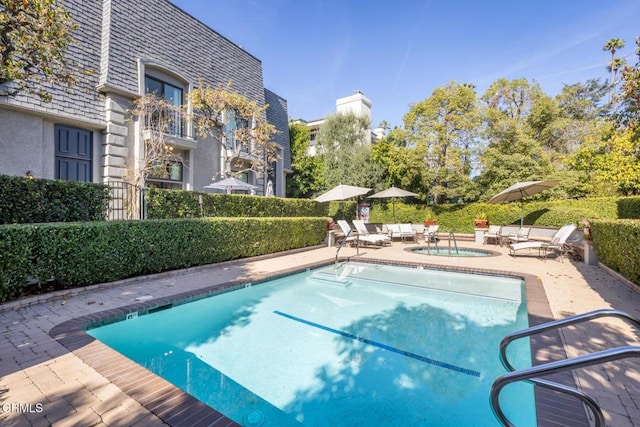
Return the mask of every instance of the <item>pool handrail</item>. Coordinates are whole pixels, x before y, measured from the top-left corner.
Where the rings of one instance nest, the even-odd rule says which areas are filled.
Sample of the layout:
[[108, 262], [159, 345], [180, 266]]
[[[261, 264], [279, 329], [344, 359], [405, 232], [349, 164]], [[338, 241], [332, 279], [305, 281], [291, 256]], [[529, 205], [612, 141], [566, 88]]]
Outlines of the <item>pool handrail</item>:
[[451, 254], [451, 241], [452, 237], [453, 239], [455, 250], [456, 255], [459, 255], [459, 253], [456, 240], [455, 235], [453, 232], [449, 232], [448, 237], [448, 255], [450, 258]]
[[[347, 241], [349, 236], [350, 236], [353, 231], [354, 230], [350, 228], [338, 246], [337, 251], [336, 249], [334, 268], [337, 268], [338, 262], [338, 257], [340, 250]], [[356, 239], [356, 245], [358, 255], [359, 253], [359, 243]]]
[[585, 322], [602, 317], [615, 317], [627, 320], [640, 329], [640, 321], [627, 313], [619, 310], [611, 309], [601, 309], [542, 324], [509, 334], [503, 338], [500, 344], [500, 361], [509, 372], [498, 377], [492, 385], [490, 396], [492, 408], [495, 415], [502, 424], [509, 427], [513, 426], [500, 407], [499, 396], [501, 390], [508, 384], [519, 381], [525, 381], [579, 398], [586, 406], [590, 408], [594, 416], [595, 427], [605, 426], [604, 416], [600, 407], [592, 398], [576, 388], [541, 379], [536, 377], [564, 371], [631, 357], [640, 357], [640, 346], [621, 346], [575, 357], [551, 362], [533, 367], [517, 370], [510, 363], [506, 355], [507, 347], [515, 340], [566, 326]]
[[640, 357], [640, 346], [622, 346], [611, 349], [603, 350], [598, 352], [552, 362], [517, 371], [509, 372], [498, 377], [492, 384], [490, 396], [492, 408], [495, 415], [504, 426], [511, 427], [515, 426], [508, 419], [502, 410], [499, 401], [499, 395], [502, 389], [509, 384], [519, 381], [527, 381], [556, 391], [565, 392], [582, 400], [592, 411], [594, 415], [595, 427], [601, 427], [605, 426], [604, 416], [598, 404], [590, 397], [576, 388], [544, 380], [536, 377], [594, 365], [631, 357]]
[[627, 313], [619, 310], [611, 309], [601, 309], [549, 322], [514, 332], [505, 336], [500, 343], [500, 361], [507, 370], [512, 371], [516, 371], [509, 361], [506, 354], [507, 348], [514, 340], [545, 332], [550, 330], [585, 322], [603, 317], [616, 317], [621, 318], [630, 322], [640, 329], [640, 321]]

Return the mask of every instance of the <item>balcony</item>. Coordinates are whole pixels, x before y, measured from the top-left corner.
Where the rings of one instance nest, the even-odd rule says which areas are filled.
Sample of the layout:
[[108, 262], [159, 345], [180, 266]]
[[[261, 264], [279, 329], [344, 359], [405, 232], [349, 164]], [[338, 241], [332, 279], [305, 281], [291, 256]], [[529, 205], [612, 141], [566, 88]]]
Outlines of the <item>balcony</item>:
[[197, 148], [197, 142], [194, 136], [193, 127], [191, 123], [178, 108], [166, 108], [159, 111], [155, 109], [148, 114], [144, 114], [143, 127], [143, 139], [151, 139], [152, 133], [159, 132], [164, 133], [167, 143], [178, 148], [191, 150]]

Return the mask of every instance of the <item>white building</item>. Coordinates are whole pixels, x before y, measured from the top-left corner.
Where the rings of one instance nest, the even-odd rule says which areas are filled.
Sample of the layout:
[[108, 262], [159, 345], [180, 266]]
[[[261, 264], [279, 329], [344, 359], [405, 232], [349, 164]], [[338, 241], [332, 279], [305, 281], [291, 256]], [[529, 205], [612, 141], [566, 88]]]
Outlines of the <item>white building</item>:
[[[361, 91], [356, 90], [353, 95], [337, 99], [336, 102], [336, 114], [345, 114], [352, 113], [359, 117], [364, 117], [368, 118], [371, 124], [371, 111], [372, 103]], [[316, 155], [316, 141], [321, 125], [325, 122], [326, 118], [319, 119], [308, 121], [301, 119], [294, 120], [294, 123], [302, 124], [308, 127], [310, 131], [310, 144], [308, 152], [309, 155]], [[380, 128], [372, 130], [371, 126], [366, 131], [366, 143], [369, 145], [384, 136], [384, 130]]]

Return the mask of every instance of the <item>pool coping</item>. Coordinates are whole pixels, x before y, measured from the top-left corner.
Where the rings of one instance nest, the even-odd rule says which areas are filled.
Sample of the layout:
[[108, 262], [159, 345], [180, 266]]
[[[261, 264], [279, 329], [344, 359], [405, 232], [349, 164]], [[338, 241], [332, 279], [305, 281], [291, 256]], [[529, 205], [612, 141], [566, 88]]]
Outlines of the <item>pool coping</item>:
[[[135, 303], [74, 318], [56, 325], [50, 330], [49, 335], [124, 392], [133, 398], [164, 422], [173, 426], [241, 426], [239, 424], [160, 377], [129, 359], [86, 333], [86, 329], [126, 319], [131, 314], [146, 314], [155, 310], [190, 302], [243, 287], [249, 283], [253, 284], [329, 265], [334, 262], [325, 260], [284, 269], [273, 273], [259, 274], [247, 279], [235, 280], [195, 290]], [[358, 257], [354, 262], [428, 268], [436, 270], [519, 278], [525, 281], [529, 324], [532, 326], [554, 320], [542, 281], [536, 276], [523, 273], [433, 264], [426, 262], [402, 262]], [[588, 426], [585, 410], [580, 402], [565, 395], [536, 386], [535, 390], [536, 410], [539, 425]], [[561, 351], [565, 353], [560, 334], [556, 331], [543, 337], [531, 336], [531, 347], [533, 364], [538, 365], [552, 360], [547, 350], [551, 347], [556, 355]], [[548, 379], [575, 387], [575, 381], [571, 372], [549, 375]], [[340, 257], [337, 262], [348, 262], [352, 257]]]

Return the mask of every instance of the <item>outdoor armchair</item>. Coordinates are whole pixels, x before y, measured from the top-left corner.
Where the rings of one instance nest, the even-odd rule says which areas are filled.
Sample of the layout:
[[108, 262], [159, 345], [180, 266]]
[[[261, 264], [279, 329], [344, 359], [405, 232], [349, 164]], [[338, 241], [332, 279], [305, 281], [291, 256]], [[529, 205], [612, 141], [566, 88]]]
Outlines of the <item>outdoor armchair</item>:
[[434, 242], [436, 241], [438, 229], [439, 229], [439, 224], [434, 224], [436, 225], [431, 225], [424, 229], [424, 236], [425, 242], [433, 241]]
[[488, 244], [490, 239], [493, 239], [496, 244], [500, 244], [501, 242], [502, 235], [501, 234], [501, 228], [503, 228], [499, 225], [490, 225], [488, 230], [484, 232], [483, 237], [483, 244]]
[[525, 242], [529, 240], [529, 236], [531, 229], [530, 227], [521, 227], [517, 233], [511, 233], [508, 235], [508, 239], [510, 244], [512, 243]]
[[407, 223], [406, 224], [402, 223], [404, 224], [400, 224], [400, 236], [403, 240], [408, 239], [415, 241], [417, 240], [417, 230], [413, 229], [411, 224]]

